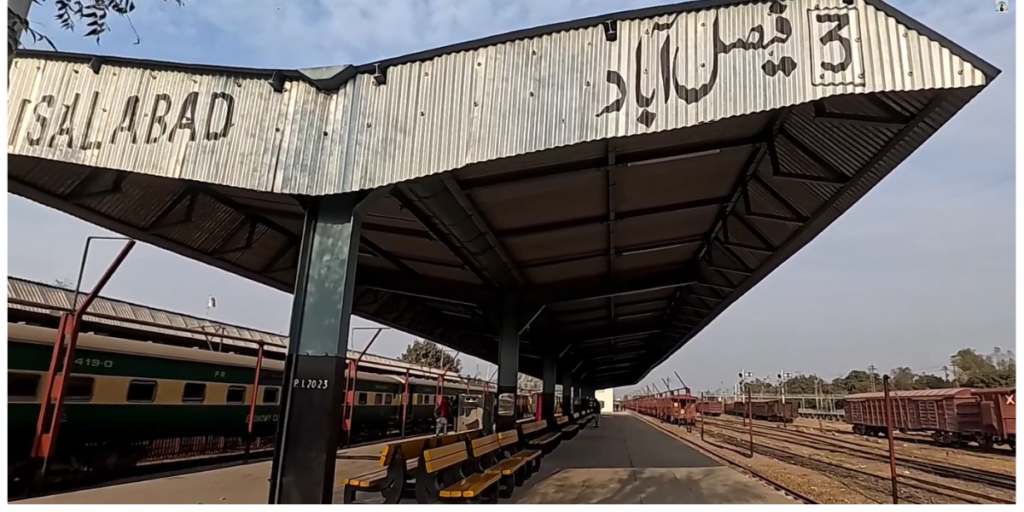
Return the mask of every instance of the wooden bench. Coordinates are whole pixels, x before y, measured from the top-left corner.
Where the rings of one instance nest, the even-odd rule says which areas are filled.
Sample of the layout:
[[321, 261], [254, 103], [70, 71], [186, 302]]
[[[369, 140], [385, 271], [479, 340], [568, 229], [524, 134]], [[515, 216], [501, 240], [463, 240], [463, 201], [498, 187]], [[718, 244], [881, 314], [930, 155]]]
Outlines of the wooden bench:
[[379, 461], [379, 468], [353, 477], [341, 478], [339, 483], [343, 486], [343, 503], [350, 504], [356, 502], [356, 492], [371, 493], [380, 493], [386, 504], [395, 504], [400, 502], [403, 497], [409, 495], [405, 491], [410, 490], [411, 477], [420, 465], [423, 454], [428, 449], [445, 446], [479, 437], [481, 431], [475, 430], [470, 432], [449, 434], [433, 437], [426, 437], [385, 445], [382, 449]]
[[538, 447], [546, 454], [551, 452], [557, 445], [561, 435], [560, 432], [552, 432], [544, 433], [547, 429], [548, 425], [546, 419], [541, 421], [525, 424], [521, 426], [521, 431], [524, 439], [528, 447]]
[[414, 472], [418, 466], [421, 454], [434, 443], [432, 438], [423, 438], [387, 445], [382, 448], [378, 469], [353, 477], [340, 479], [340, 483], [343, 487], [343, 504], [355, 503], [357, 491], [367, 493], [381, 493], [386, 504], [396, 504], [400, 502], [404, 488], [410, 474]]
[[[452, 500], [479, 500], [491, 503], [497, 502], [498, 483], [501, 477], [500, 473], [472, 473], [472, 466], [466, 441], [426, 450], [423, 455], [423, 461], [417, 469], [415, 481], [415, 497], [418, 504], [429, 504]], [[468, 472], [469, 476], [464, 475]]]
[[499, 474], [498, 498], [511, 498], [515, 488], [524, 484], [531, 464], [529, 459], [512, 457], [502, 450], [501, 438], [498, 433], [475, 440], [471, 444], [474, 470], [480, 473]]
[[578, 432], [579, 426], [569, 419], [571, 417], [563, 416], [556, 420], [556, 425], [565, 439], [572, 439]]
[[520, 444], [520, 438], [517, 429], [498, 433], [499, 441], [504, 457], [511, 459], [513, 458], [522, 460], [526, 462], [524, 480], [530, 477], [540, 469], [542, 451], [534, 449], [521, 449]]
[[577, 423], [579, 424], [581, 429], [585, 428], [589, 425], [593, 418], [592, 413], [581, 413], [577, 419]]

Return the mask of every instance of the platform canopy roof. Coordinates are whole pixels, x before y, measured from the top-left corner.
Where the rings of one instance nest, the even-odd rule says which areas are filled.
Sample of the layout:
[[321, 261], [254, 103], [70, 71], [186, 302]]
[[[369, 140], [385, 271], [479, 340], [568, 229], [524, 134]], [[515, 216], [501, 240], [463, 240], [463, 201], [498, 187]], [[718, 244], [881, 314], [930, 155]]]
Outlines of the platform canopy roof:
[[304, 203], [313, 197], [379, 188], [384, 194], [363, 218], [355, 306], [357, 315], [431, 339], [491, 362], [497, 361], [495, 297], [513, 289], [524, 301], [520, 370], [539, 377], [541, 357], [552, 354], [581, 381], [598, 389], [634, 383], [696, 335], [722, 311], [846, 211], [994, 79], [999, 70], [879, 0], [797, 0], [764, 2], [702, 1], [614, 14], [513, 33], [365, 65], [301, 70], [238, 69], [49, 52], [20, 52], [9, 71], [9, 190], [107, 228], [282, 290], [293, 290]]

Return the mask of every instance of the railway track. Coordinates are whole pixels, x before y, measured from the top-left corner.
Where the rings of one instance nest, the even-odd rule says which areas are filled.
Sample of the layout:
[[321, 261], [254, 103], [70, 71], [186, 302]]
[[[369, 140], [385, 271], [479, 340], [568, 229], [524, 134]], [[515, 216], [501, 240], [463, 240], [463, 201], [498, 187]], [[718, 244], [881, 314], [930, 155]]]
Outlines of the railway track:
[[[890, 477], [798, 453], [775, 446], [755, 442], [753, 448], [755, 453], [826, 474], [834, 477], [845, 483], [856, 481], [863, 483], [874, 492], [886, 495], [891, 495]], [[924, 496], [910, 492], [907, 488], [970, 504], [999, 503], [1013, 505], [1016, 501], [908, 475], [899, 475], [899, 497], [901, 501], [921, 504], [930, 502]], [[744, 428], [724, 427], [720, 424], [714, 425], [707, 423], [704, 434], [746, 451], [750, 449], [749, 441], [745, 438], [748, 431]], [[781, 436], [767, 436], [757, 433], [763, 437], [816, 450], [822, 450], [821, 446], [816, 446], [781, 438]], [[743, 436], [739, 437], [707, 429], [708, 425], [714, 429], [720, 429]], [[847, 451], [824, 449], [848, 455]], [[979, 482], [967, 476], [966, 480], [978, 483], [988, 483]], [[950, 478], [965, 479], [954, 476]]]
[[[778, 447], [755, 442], [754, 447], [755, 453], [797, 466], [820, 472], [836, 479], [855, 492], [875, 501], [880, 501], [850, 487], [855, 483], [870, 490], [874, 494], [880, 497], [891, 496], [890, 478], [886, 476], [829, 461], [815, 458]], [[960, 503], [973, 504], [998, 503], [1013, 504], [1014, 501], [917, 478], [901, 476], [897, 494], [902, 503], [927, 504], [936, 502], [921, 493], [942, 497], [942, 504], [953, 500]], [[705, 434], [738, 448], [749, 449], [749, 441], [718, 432], [706, 431]]]
[[[1009, 449], [993, 447], [989, 448], [965, 444], [955, 447], [940, 443], [930, 438], [895, 432], [893, 436], [895, 441], [934, 447], [968, 453], [973, 456], [1001, 460], [1008, 458], [1015, 458], [1015, 452]], [[823, 433], [843, 435], [860, 439], [876, 439], [869, 436], [858, 434], [848, 430], [842, 430], [837, 428], [817, 427], [806, 425], [793, 425], [797, 428], [818, 431]], [[755, 420], [755, 424], [766, 423], [759, 420]]]
[[[813, 449], [855, 456], [877, 461], [888, 462], [888, 452], [874, 449], [853, 443], [831, 439], [821, 435], [772, 427], [755, 425], [755, 431], [764, 437]], [[1011, 475], [951, 464], [945, 464], [910, 456], [902, 455], [896, 460], [898, 465], [937, 476], [971, 482], [1008, 490], [1015, 491], [1016, 487], [1015, 475]], [[747, 427], [739, 426], [732, 422], [723, 423], [709, 422], [707, 424], [719, 428], [725, 428], [737, 432], [746, 433]], [[816, 443], [810, 445], [808, 441]]]
[[645, 416], [634, 413], [630, 410], [629, 414], [641, 420], [666, 434], [676, 438], [705, 455], [717, 461], [749, 475], [754, 478], [762, 481], [772, 487], [806, 504], [819, 504], [816, 500], [804, 494], [794, 490], [776, 481], [763, 473], [737, 463], [727, 458], [721, 456], [698, 445], [693, 443], [677, 432], [672, 429], [668, 428], [660, 422]]

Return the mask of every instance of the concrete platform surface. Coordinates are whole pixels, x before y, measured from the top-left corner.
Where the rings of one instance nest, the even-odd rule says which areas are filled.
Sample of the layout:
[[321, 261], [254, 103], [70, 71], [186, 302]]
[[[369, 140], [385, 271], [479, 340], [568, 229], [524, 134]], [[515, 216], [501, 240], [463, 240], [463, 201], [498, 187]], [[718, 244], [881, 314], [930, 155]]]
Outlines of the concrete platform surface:
[[[796, 503], [782, 494], [734, 470], [724, 467], [674, 438], [629, 415], [603, 414], [600, 427], [589, 426], [570, 441], [563, 441], [555, 451], [543, 459], [540, 472], [532, 477], [504, 503], [538, 504], [605, 503], [658, 503], [662, 504], [723, 503]], [[118, 485], [20, 501], [28, 504], [266, 504], [269, 488], [270, 462], [261, 462]], [[344, 476], [353, 476], [376, 468], [382, 443], [338, 452], [335, 481]], [[341, 487], [335, 491], [335, 503], [341, 503]]]
[[[15, 503], [22, 504], [267, 504], [271, 463], [267, 461], [245, 465], [232, 465], [228, 467], [115, 485], [20, 501]], [[338, 451], [336, 467], [335, 483], [343, 476], [355, 476], [377, 468], [380, 452], [386, 442]], [[341, 501], [340, 486], [335, 496], [337, 502]]]
[[541, 470], [513, 494], [512, 502], [525, 504], [581, 504], [585, 503], [646, 504], [699, 504], [796, 503], [783, 494], [730, 468], [724, 467], [678, 440], [629, 415], [605, 413], [602, 417], [600, 427], [589, 426], [572, 440], [564, 442], [542, 461]]

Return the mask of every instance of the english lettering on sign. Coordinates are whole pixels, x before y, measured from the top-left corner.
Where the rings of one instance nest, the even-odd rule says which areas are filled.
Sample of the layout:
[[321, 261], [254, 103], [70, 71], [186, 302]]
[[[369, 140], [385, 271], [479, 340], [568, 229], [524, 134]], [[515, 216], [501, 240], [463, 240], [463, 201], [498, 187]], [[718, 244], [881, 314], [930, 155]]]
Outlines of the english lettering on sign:
[[14, 145], [21, 136], [30, 147], [64, 148], [91, 151], [126, 145], [144, 145], [176, 143], [181, 141], [196, 142], [217, 142], [230, 137], [233, 120], [235, 98], [228, 92], [216, 92], [205, 94], [192, 91], [179, 99], [163, 92], [145, 96], [131, 95], [114, 108], [106, 109], [101, 106], [101, 95], [99, 91], [85, 94], [76, 93], [62, 104], [53, 94], [42, 95], [34, 101], [25, 97], [18, 103], [14, 126], [10, 132], [9, 145]]

